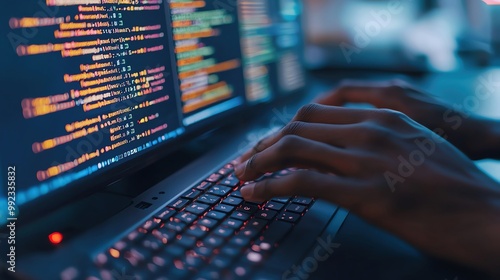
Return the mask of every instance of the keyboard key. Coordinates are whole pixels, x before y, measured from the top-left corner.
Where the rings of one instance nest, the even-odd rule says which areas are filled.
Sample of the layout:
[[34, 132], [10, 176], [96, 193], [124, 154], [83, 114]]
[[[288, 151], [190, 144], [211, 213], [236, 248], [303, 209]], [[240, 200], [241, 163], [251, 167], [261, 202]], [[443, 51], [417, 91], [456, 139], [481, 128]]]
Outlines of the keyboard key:
[[212, 206], [219, 202], [220, 198], [220, 197], [213, 195], [208, 194], [204, 194], [198, 198], [197, 202], [201, 202], [209, 205]]
[[232, 275], [229, 277], [234, 278], [246, 279], [251, 270], [250, 267], [244, 266], [246, 265], [240, 265], [240, 264], [238, 265], [232, 269]]
[[249, 250], [246, 254], [246, 256], [247, 260], [253, 263], [261, 263], [263, 259], [263, 255], [257, 252], [251, 251]]
[[194, 255], [188, 255], [182, 260], [185, 264], [187, 269], [190, 270], [195, 271], [199, 269], [203, 264], [204, 266], [204, 262], [202, 258], [193, 254]]
[[279, 215], [278, 219], [283, 221], [290, 222], [294, 223], [297, 222], [301, 215], [289, 212], [284, 212], [280, 215]]
[[165, 228], [162, 228], [156, 229], [152, 231], [152, 235], [156, 237], [158, 239], [164, 244], [171, 244], [174, 240], [177, 234], [177, 232], [176, 231], [163, 227]]
[[286, 207], [286, 211], [302, 214], [303, 213], [306, 211], [306, 207], [303, 205], [295, 204], [293, 203]]
[[290, 201], [291, 198], [289, 197], [279, 197], [281, 198], [276, 198], [270, 199], [273, 201], [285, 204], [289, 201]]
[[212, 187], [207, 191], [207, 193], [222, 197], [227, 195], [231, 190], [231, 188], [220, 185], [216, 185]]
[[234, 171], [233, 167], [230, 165], [226, 165], [226, 166], [220, 169], [217, 173], [223, 175], [223, 176], [227, 176], [228, 175]]
[[273, 210], [279, 211], [283, 208], [285, 204], [284, 204], [277, 202], [273, 201], [269, 201], [265, 206], [265, 208]]
[[250, 214], [252, 214], [256, 212], [259, 209], [258, 206], [257, 206], [246, 202], [242, 204], [237, 210]]
[[[134, 270], [134, 268], [133, 266], [128, 259], [124, 258], [116, 258], [118, 259], [113, 258], [112, 260], [111, 258], [108, 264], [110, 268], [115, 270], [118, 271], [123, 271], [130, 272]], [[114, 278], [109, 278], [112, 279]]]
[[273, 210], [265, 209], [261, 209], [263, 210], [260, 210], [255, 213], [255, 217], [264, 219], [268, 220], [272, 220], [276, 216], [278, 212]]
[[205, 181], [202, 182], [195, 188], [201, 191], [204, 191], [211, 187], [213, 184], [209, 182]]
[[145, 231], [141, 228], [138, 229], [133, 231], [127, 235], [127, 239], [130, 241], [134, 241], [142, 239], [146, 234], [146, 231]]
[[222, 248], [221, 249], [220, 254], [228, 257], [233, 258], [241, 254], [241, 250], [240, 247], [236, 247], [231, 245], [227, 245]]
[[158, 212], [153, 216], [156, 218], [158, 218], [164, 221], [166, 221], [170, 219], [171, 217], [177, 213], [176, 210], [170, 208], [166, 208]]
[[219, 184], [233, 188], [239, 185], [240, 184], [240, 180], [233, 175], [230, 175], [230, 176], [220, 181]]
[[156, 264], [149, 263], [144, 266], [140, 267], [139, 269], [135, 269], [133, 273], [133, 278], [136, 280], [146, 280], [150, 278], [150, 274], [151, 275], [154, 273], [158, 273], [160, 269], [161, 268], [155, 265]]
[[257, 229], [253, 228], [244, 228], [244, 229], [239, 232], [238, 231], [238, 236], [242, 236], [247, 237], [251, 239], [254, 239], [260, 233]]
[[252, 218], [254, 219], [249, 220], [245, 227], [246, 228], [253, 228], [260, 232], [261, 231], [267, 226], [268, 222], [267, 220], [256, 218]]
[[151, 263], [152, 263], [161, 268], [163, 268], [168, 267], [173, 260], [173, 258], [167, 255], [165, 251], [163, 251], [156, 255], [151, 259]]
[[180, 210], [189, 203], [189, 200], [183, 199], [178, 199], [176, 200], [170, 204], [168, 206], [175, 209]]
[[260, 251], [264, 252], [269, 251], [275, 247], [269, 243], [266, 242], [261, 240], [262, 237], [261, 237], [255, 241], [251, 248], [255, 251]]
[[248, 220], [250, 216], [251, 215], [245, 212], [240, 211], [236, 211], [231, 215], [231, 219], [232, 218], [244, 221]]
[[179, 233], [184, 230], [187, 226], [188, 225], [184, 223], [179, 220], [180, 221], [172, 221], [165, 223], [164, 228], [172, 230], [178, 233]]
[[223, 269], [228, 268], [231, 264], [232, 263], [231, 259], [225, 256], [219, 255], [217, 255], [210, 263], [210, 264], [219, 269]]
[[229, 227], [235, 229], [239, 229], [243, 225], [243, 221], [238, 220], [234, 219], [227, 219], [229, 220], [225, 220], [222, 224], [222, 226]]
[[304, 205], [308, 206], [312, 204], [313, 200], [312, 198], [298, 197], [294, 199], [293, 198], [293, 203], [301, 204]]
[[170, 245], [166, 247], [165, 251], [169, 256], [173, 258], [177, 258], [183, 256], [186, 249], [176, 244], [173, 245]]
[[238, 206], [244, 201], [240, 198], [230, 196], [222, 201], [224, 202], [222, 203], [234, 206]]
[[278, 221], [274, 221], [264, 233], [261, 239], [261, 245], [262, 249], [268, 249], [264, 246], [262, 246], [263, 243], [267, 243], [273, 247], [278, 243], [292, 230], [293, 226], [293, 224], [286, 222]]
[[186, 248], [190, 248], [194, 246], [196, 242], [196, 238], [192, 236], [189, 236], [185, 234], [183, 234], [177, 239], [176, 244]]
[[224, 219], [227, 215], [227, 213], [217, 211], [213, 211], [213, 210], [207, 213], [206, 217], [218, 220]]
[[[218, 223], [218, 221], [213, 219], [208, 218], [204, 218], [200, 220], [199, 220], [197, 224], [204, 226], [209, 229], [211, 229], [215, 227]], [[215, 211], [210, 211], [213, 212], [217, 212]], [[220, 213], [219, 211], [218, 213]]]
[[191, 226], [185, 233], [193, 236], [197, 238], [201, 238], [205, 236], [208, 232], [209, 229], [208, 228], [198, 224]]
[[180, 213], [175, 216], [175, 219], [177, 219], [189, 225], [190, 224], [195, 221], [198, 217], [198, 216], [188, 212], [183, 212], [185, 213]]
[[229, 244], [238, 248], [247, 247], [250, 243], [251, 242], [251, 238], [247, 236], [243, 235], [239, 235], [235, 236], [230, 239], [228, 244]]
[[213, 183], [215, 183], [219, 181], [223, 176], [220, 174], [217, 173], [210, 175], [209, 178], [206, 179], [206, 181]]
[[208, 247], [215, 248], [219, 247], [224, 243], [224, 239], [216, 235], [213, 235], [209, 236], [203, 240], [203, 244]]
[[230, 196], [239, 198], [243, 198], [241, 194], [240, 190], [235, 190], [237, 191], [233, 191], [230, 195]]
[[235, 230], [231, 228], [226, 227], [222, 227], [220, 226], [214, 231], [214, 235], [215, 234], [221, 237], [226, 238], [233, 235]]
[[164, 246], [163, 242], [159, 239], [157, 238], [153, 235], [149, 235], [144, 239], [142, 240], [141, 245], [145, 248], [155, 251], [158, 250]]
[[195, 253], [203, 257], [208, 258], [212, 256], [213, 254], [213, 249], [207, 246], [203, 245], [201, 246], [196, 246], [195, 250], [194, 248]]
[[167, 279], [187, 279], [191, 272], [186, 268], [184, 263], [181, 262], [183, 261], [178, 260], [174, 261], [174, 265], [169, 268], [165, 274], [166, 275], [168, 275]]
[[218, 269], [214, 267], [207, 266], [198, 274], [196, 280], [212, 280], [223, 279], [223, 277], [222, 272]]
[[186, 208], [185, 210], [194, 214], [199, 215], [200, 215], [206, 211], [210, 206], [206, 204], [200, 203], [195, 202], [187, 207]]
[[234, 207], [229, 205], [221, 204], [217, 204], [219, 205], [215, 206], [214, 210], [226, 213], [232, 212], [234, 209]]
[[135, 245], [135, 246], [130, 248], [129, 250], [124, 253], [125, 258], [134, 266], [137, 266], [142, 262], [146, 260], [151, 258], [151, 250], [149, 250], [140, 246]]
[[120, 251], [122, 251], [126, 248], [129, 243], [126, 242], [122, 240], [121, 240], [117, 242], [113, 245], [113, 249]]
[[191, 200], [195, 199], [197, 197], [201, 194], [201, 191], [193, 189], [187, 191], [180, 197], [185, 198]]

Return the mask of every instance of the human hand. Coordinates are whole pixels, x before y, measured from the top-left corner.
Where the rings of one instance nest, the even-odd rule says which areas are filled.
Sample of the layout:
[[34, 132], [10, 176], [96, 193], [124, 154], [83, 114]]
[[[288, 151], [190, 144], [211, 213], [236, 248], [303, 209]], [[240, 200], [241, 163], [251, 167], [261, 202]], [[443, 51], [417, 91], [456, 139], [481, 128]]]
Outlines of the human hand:
[[405, 82], [396, 80], [391, 82], [375, 83], [369, 83], [356, 81], [346, 82], [336, 90], [317, 99], [316, 103], [334, 106], [342, 106], [348, 103], [368, 103], [378, 108], [385, 108], [400, 111], [419, 123], [441, 135], [457, 147], [472, 159], [481, 159], [493, 156], [492, 149], [496, 149], [497, 141], [491, 135], [492, 126], [497, 126], [499, 124], [471, 115], [461, 108], [443, 103], [436, 98], [414, 88]]
[[268, 179], [244, 186], [240, 191], [247, 201], [264, 201], [273, 197], [297, 195], [321, 198], [346, 208], [373, 224], [391, 232], [419, 248], [432, 254], [486, 271], [500, 274], [496, 261], [500, 256], [500, 194], [497, 189], [499, 185], [479, 170], [470, 159], [448, 142], [403, 114], [392, 110], [355, 109], [312, 104], [302, 108], [291, 123], [273, 137], [264, 140], [242, 157], [242, 163], [235, 168], [237, 177], [245, 181], [255, 180], [267, 172], [272, 172], [291, 167], [304, 169], [278, 179]]

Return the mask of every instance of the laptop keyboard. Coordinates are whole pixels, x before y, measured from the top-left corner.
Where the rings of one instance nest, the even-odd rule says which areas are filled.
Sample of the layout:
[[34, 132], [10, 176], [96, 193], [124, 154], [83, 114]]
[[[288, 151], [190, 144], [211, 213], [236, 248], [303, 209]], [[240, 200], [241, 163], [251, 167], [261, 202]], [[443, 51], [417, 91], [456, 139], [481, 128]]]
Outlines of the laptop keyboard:
[[[298, 197], [277, 198], [258, 204], [244, 201], [239, 190], [242, 185], [234, 175], [234, 164], [227, 164], [216, 173], [211, 175], [195, 187], [186, 191], [177, 199], [148, 219], [143, 225], [129, 233], [122, 239], [95, 258], [95, 270], [85, 279], [114, 279], [119, 275], [139, 280], [150, 279], [164, 280], [169, 279], [227, 279], [246, 278], [268, 258], [313, 204], [314, 200], [310, 198]], [[258, 179], [284, 177], [295, 170], [288, 169], [273, 174], [269, 173]]]

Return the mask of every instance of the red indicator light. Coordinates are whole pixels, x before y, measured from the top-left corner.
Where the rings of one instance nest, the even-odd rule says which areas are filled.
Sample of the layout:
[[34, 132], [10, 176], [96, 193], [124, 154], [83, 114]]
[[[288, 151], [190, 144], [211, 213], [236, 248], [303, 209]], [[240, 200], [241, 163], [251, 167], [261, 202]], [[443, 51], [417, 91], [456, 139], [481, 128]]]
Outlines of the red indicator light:
[[58, 232], [53, 232], [55, 233], [52, 233], [48, 236], [49, 240], [52, 244], [56, 245], [61, 243], [63, 239], [63, 235], [62, 234]]

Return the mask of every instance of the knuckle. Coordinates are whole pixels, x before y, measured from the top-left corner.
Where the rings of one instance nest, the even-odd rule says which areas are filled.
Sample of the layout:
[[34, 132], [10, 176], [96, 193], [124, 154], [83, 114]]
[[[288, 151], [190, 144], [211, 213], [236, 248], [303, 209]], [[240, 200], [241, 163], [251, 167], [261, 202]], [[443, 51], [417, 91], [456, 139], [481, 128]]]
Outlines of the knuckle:
[[300, 141], [300, 137], [292, 135], [287, 135], [280, 140], [277, 144], [275, 148], [275, 157], [276, 163], [280, 166], [284, 167], [289, 165], [295, 161], [301, 144]]
[[360, 129], [359, 138], [363, 144], [371, 147], [375, 146], [379, 146], [387, 144], [391, 140], [391, 135], [390, 131], [385, 128], [379, 125], [372, 122], [365, 123]]
[[264, 149], [263, 147], [265, 139], [262, 139], [258, 141], [253, 148], [253, 152], [255, 153], [259, 153], [260, 152]]
[[312, 114], [318, 110], [319, 110], [319, 105], [317, 104], [312, 103], [302, 106], [297, 112], [295, 120], [302, 121], [308, 121]]
[[287, 135], [281, 139], [277, 144], [277, 153], [283, 156], [289, 155], [289, 154], [295, 150], [299, 143], [298, 137], [291, 135]]
[[293, 121], [285, 126], [282, 130], [281, 132], [283, 136], [289, 135], [293, 135], [298, 134], [304, 125], [304, 123], [299, 121]]
[[402, 121], [407, 119], [407, 116], [401, 112], [389, 109], [380, 109], [378, 112], [378, 117], [377, 119], [382, 123], [387, 124], [391, 124], [398, 123]]
[[397, 79], [395, 79], [390, 81], [389, 82], [387, 88], [389, 90], [393, 92], [397, 93], [405, 91], [407, 87], [405, 82], [401, 80]]
[[246, 172], [251, 171], [256, 171], [257, 169], [256, 162], [257, 154], [254, 154], [247, 162], [246, 167], [245, 165], [245, 170]]

